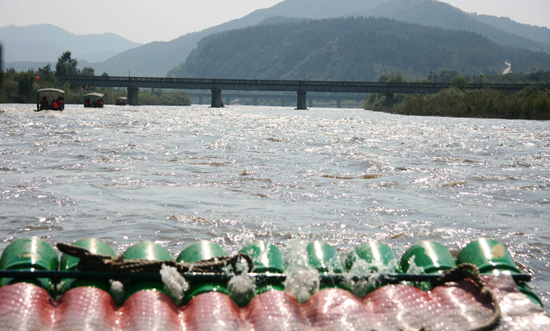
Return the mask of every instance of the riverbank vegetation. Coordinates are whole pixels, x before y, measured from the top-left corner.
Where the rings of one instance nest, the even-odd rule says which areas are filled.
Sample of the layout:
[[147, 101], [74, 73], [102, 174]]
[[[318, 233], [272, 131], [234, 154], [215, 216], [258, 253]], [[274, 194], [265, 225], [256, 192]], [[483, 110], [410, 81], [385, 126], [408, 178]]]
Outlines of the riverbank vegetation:
[[[81, 86], [73, 86], [63, 81], [61, 77], [70, 75], [75, 76], [81, 75], [86, 76], [95, 76], [94, 68], [89, 68], [77, 69], [77, 60], [71, 58], [71, 54], [68, 50], [60, 56], [54, 70], [49, 64], [37, 70], [29, 70], [25, 72], [18, 72], [12, 68], [8, 68], [3, 71], [3, 87], [0, 91], [0, 103], [36, 103], [37, 96], [36, 91], [41, 88], [50, 87], [62, 89], [65, 91], [65, 103], [70, 104], [79, 104], [83, 103], [83, 95], [89, 92], [98, 92], [104, 94], [103, 100], [105, 104], [115, 104], [117, 97], [127, 97], [127, 88], [121, 88], [93, 87]], [[191, 105], [190, 100], [186, 94], [182, 91], [172, 91], [168, 92], [158, 89], [141, 89], [139, 93], [139, 98], [140, 104], [155, 105]], [[102, 76], [108, 75], [105, 72]]]
[[487, 118], [520, 119], [550, 120], [550, 90], [541, 90], [537, 87], [527, 88], [517, 93], [509, 94], [505, 92], [488, 89], [463, 90], [453, 87], [436, 94], [411, 96], [405, 97], [403, 102], [394, 106], [391, 112], [400, 114], [432, 116], [468, 117]]
[[[536, 72], [531, 74], [514, 74], [485, 77], [481, 76], [468, 78], [458, 75], [453, 77], [451, 81], [451, 87], [434, 94], [410, 95], [398, 94], [393, 96], [393, 104], [389, 105], [384, 95], [376, 94], [370, 94], [364, 108], [374, 110], [407, 115], [488, 118], [550, 120], [550, 90], [541, 88], [538, 84], [550, 84], [550, 72]], [[476, 89], [468, 89], [470, 83], [520, 83], [533, 85], [515, 93], [486, 88]], [[380, 81], [403, 82], [402, 74], [381, 75]]]

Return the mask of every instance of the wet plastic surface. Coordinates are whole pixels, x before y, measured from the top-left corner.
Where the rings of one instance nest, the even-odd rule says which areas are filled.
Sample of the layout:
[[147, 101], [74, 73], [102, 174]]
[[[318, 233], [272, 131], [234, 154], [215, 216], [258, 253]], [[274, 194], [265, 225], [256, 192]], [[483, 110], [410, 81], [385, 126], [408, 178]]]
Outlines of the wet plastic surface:
[[[134, 293], [121, 307], [117, 305], [108, 293], [100, 289], [89, 287], [80, 287], [69, 290], [57, 301], [52, 300], [44, 289], [29, 283], [17, 283], [0, 288], [0, 329], [11, 330], [330, 330], [416, 330], [420, 329], [441, 330], [465, 330], [477, 327], [487, 322], [493, 314], [492, 306], [479, 297], [479, 288], [467, 280], [437, 287], [430, 291], [425, 291], [406, 285], [389, 285], [379, 288], [362, 299], [343, 289], [324, 289], [314, 294], [307, 302], [301, 304], [295, 299], [282, 291], [270, 291], [259, 294], [244, 307], [240, 307], [226, 294], [215, 292], [204, 293], [196, 296], [184, 306], [177, 306], [166, 294], [153, 290], [144, 290]], [[503, 274], [483, 276], [499, 300], [502, 312], [501, 322], [497, 330], [550, 330], [550, 318], [541, 307], [532, 302], [520, 292], [510, 276]]]

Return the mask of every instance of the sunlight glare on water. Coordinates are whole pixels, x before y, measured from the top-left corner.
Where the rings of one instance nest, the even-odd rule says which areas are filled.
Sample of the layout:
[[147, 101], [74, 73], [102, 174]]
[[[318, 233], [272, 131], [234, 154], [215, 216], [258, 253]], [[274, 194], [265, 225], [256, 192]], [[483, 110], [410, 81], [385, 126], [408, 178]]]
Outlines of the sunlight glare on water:
[[549, 256], [550, 234], [548, 226], [550, 171], [550, 131], [548, 122], [398, 116], [356, 109], [311, 109], [305, 111], [279, 107], [230, 106], [219, 110], [201, 106], [179, 107], [142, 106], [107, 107], [97, 110], [69, 104], [64, 112], [32, 112], [33, 105], [0, 105], [0, 155], [2, 247], [21, 237], [40, 236], [51, 243], [96, 237], [109, 243], [119, 252], [139, 241], [152, 240], [163, 245], [174, 254], [195, 241], [204, 239], [219, 243], [230, 254], [254, 241], [267, 239], [287, 251], [293, 239], [320, 240], [337, 247], [343, 255], [359, 244], [371, 240], [385, 241], [401, 255], [410, 245], [425, 239], [438, 241], [456, 253], [469, 242], [480, 237], [490, 237], [505, 243], [523, 271], [534, 273], [533, 287], [547, 305], [550, 298]]

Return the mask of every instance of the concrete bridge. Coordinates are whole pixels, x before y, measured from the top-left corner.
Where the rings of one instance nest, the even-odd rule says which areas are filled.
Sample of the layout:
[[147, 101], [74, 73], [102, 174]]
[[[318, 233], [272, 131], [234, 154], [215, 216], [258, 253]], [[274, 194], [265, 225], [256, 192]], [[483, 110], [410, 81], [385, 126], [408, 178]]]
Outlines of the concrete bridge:
[[[128, 91], [128, 104], [133, 105], [138, 105], [138, 92], [140, 88], [184, 89], [211, 90], [211, 107], [223, 107], [222, 96], [222, 90], [247, 91], [291, 91], [297, 93], [297, 109], [307, 109], [306, 96], [308, 92], [329, 92], [352, 93], [380, 93], [386, 96], [387, 105], [392, 106], [394, 93], [416, 94], [435, 93], [450, 87], [450, 83], [404, 83], [382, 82], [338, 81], [275, 80], [227, 79], [172, 78], [101, 76], [73, 76], [64, 78], [72, 86], [105, 87], [126, 87]], [[521, 90], [526, 87], [531, 86], [530, 84], [469, 84], [468, 89], [490, 88], [512, 92]]]

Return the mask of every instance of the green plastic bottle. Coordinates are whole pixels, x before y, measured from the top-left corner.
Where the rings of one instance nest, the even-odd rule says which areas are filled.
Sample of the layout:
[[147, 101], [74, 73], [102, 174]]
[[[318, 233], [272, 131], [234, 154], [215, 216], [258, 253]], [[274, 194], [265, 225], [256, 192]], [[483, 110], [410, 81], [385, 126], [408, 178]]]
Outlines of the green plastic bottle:
[[[82, 239], [75, 242], [71, 245], [84, 248], [91, 252], [91, 253], [115, 257], [115, 252], [107, 243], [95, 238], [90, 238], [88, 239]], [[62, 289], [62, 293], [72, 288], [89, 286], [99, 288], [109, 292], [110, 285], [108, 281], [88, 280], [68, 279], [64, 279]], [[74, 271], [78, 270], [78, 264], [81, 259], [66, 254], [62, 254], [60, 262], [60, 271]]]
[[[430, 241], [422, 241], [411, 246], [402, 257], [401, 264], [403, 271], [408, 273], [415, 272], [415, 266], [420, 269], [421, 273], [430, 274], [442, 274], [447, 270], [455, 268], [456, 266], [455, 260], [449, 250], [444, 246], [436, 242]], [[421, 289], [426, 290], [432, 289], [429, 283], [423, 282], [420, 286]], [[414, 265], [410, 265], [412, 261]]]
[[[176, 260], [178, 262], [192, 263], [217, 257], [222, 257], [226, 255], [222, 247], [214, 243], [207, 241], [200, 241], [185, 248], [179, 255]], [[184, 304], [190, 301], [195, 296], [207, 292], [220, 292], [229, 295], [229, 291], [225, 282], [219, 281], [211, 281], [209, 282], [200, 282], [190, 283], [190, 288], [185, 294], [183, 301]]]
[[[155, 261], [171, 261], [172, 259], [170, 252], [162, 246], [150, 241], [145, 241], [133, 245], [126, 250], [123, 254], [124, 260], [130, 260], [139, 259]], [[159, 291], [169, 296], [171, 295], [165, 291], [163, 281], [132, 281], [127, 285], [125, 287], [125, 300], [138, 291], [151, 289]]]
[[[277, 246], [268, 243], [264, 241], [260, 241], [251, 244], [243, 248], [238, 252], [246, 254], [250, 256], [254, 263], [252, 271], [259, 274], [273, 273], [278, 274], [282, 274], [284, 271], [284, 264], [282, 254], [280, 250]], [[268, 281], [263, 283], [258, 284], [256, 291], [256, 295], [267, 291], [274, 290], [284, 291], [284, 287], [283, 282], [278, 281], [272, 282]]]
[[[314, 268], [318, 270], [320, 274], [339, 274], [343, 272], [344, 268], [342, 261], [337, 250], [333, 247], [326, 243], [318, 241], [313, 241], [308, 244], [306, 249], [307, 251], [309, 264]], [[326, 282], [320, 284], [320, 289], [335, 287], [340, 287], [340, 285], [335, 283]]]
[[[2, 253], [0, 260], [0, 269], [5, 270], [36, 270], [53, 271], [57, 270], [59, 262], [57, 254], [53, 247], [43, 240], [37, 237], [20, 238], [13, 242], [6, 247]], [[53, 286], [50, 279], [41, 278], [37, 279], [20, 279], [6, 278], [1, 280], [2, 286], [18, 282], [25, 282], [32, 283], [45, 289], [53, 294]]]
[[371, 241], [362, 244], [356, 247], [348, 256], [346, 260], [346, 270], [351, 270], [358, 258], [364, 261], [368, 264], [369, 272], [374, 273], [380, 272], [381, 270], [388, 273], [394, 273], [399, 272], [399, 268], [397, 255], [391, 247], [383, 243], [375, 241]]
[[[517, 266], [505, 246], [501, 243], [493, 239], [485, 238], [481, 238], [470, 243], [462, 249], [457, 257], [457, 264], [468, 263], [476, 265], [482, 274], [496, 274], [501, 273], [520, 274], [521, 270]], [[542, 302], [528, 286], [525, 282], [517, 281], [516, 283], [520, 291], [526, 295], [531, 301], [543, 307]]]
[[[383, 243], [375, 241], [371, 241], [362, 244], [356, 247], [347, 256], [345, 264], [347, 271], [351, 271], [354, 266], [360, 261], [365, 261], [367, 270], [359, 270], [362, 272], [369, 274], [374, 274], [379, 272], [386, 273], [399, 273], [399, 261], [395, 252], [391, 247]], [[360, 283], [350, 284], [349, 290], [361, 297], [376, 289], [385, 285], [374, 280], [368, 282], [365, 287]]]

